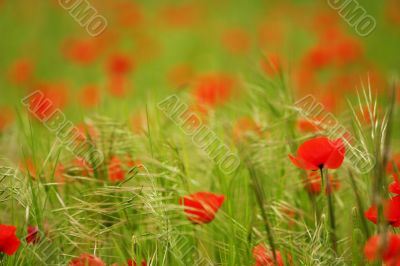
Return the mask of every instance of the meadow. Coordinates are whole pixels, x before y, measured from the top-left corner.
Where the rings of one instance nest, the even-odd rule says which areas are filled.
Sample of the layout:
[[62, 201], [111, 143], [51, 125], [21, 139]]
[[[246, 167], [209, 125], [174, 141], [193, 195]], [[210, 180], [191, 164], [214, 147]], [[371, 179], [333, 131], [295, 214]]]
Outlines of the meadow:
[[172, 266], [220, 266], [377, 265], [400, 266], [400, 118], [399, 114], [400, 92], [400, 3], [396, 0], [369, 1], [263, 0], [144, 1], [122, 0], [0, 0], [0, 265], [137, 266], [163, 265]]

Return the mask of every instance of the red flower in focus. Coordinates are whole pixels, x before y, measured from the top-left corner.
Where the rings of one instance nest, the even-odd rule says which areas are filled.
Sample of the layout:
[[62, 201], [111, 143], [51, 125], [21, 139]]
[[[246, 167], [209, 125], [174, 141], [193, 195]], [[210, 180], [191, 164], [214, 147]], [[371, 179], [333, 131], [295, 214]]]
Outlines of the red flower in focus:
[[200, 104], [206, 104], [212, 106], [218, 105], [219, 104], [223, 104], [231, 95], [234, 84], [233, 78], [229, 76], [220, 74], [220, 75], [215, 74], [211, 75], [204, 76], [199, 79], [195, 88], [194, 94]]
[[[385, 202], [384, 207], [384, 212], [385, 218], [389, 224], [393, 226], [394, 227], [400, 227], [400, 196], [396, 196]], [[372, 222], [376, 224], [377, 223], [378, 215], [378, 211], [376, 206], [372, 206], [364, 213], [365, 217]]]
[[70, 261], [69, 266], [104, 266], [106, 265], [101, 259], [89, 254], [81, 254], [79, 257], [74, 259]]
[[110, 161], [108, 167], [108, 177], [111, 182], [125, 181], [125, 172], [122, 166], [122, 164], [119, 158], [115, 156], [113, 156]]
[[[265, 245], [261, 243], [254, 247], [252, 252], [254, 260], [255, 260], [255, 265], [253, 266], [274, 266], [274, 260], [272, 251], [268, 250], [265, 246]], [[284, 266], [283, 260], [280, 252], [279, 251], [275, 251], [276, 259], [276, 264], [279, 266]]]
[[26, 58], [21, 58], [23, 59], [19, 59], [12, 64], [9, 69], [9, 78], [12, 83], [16, 85], [27, 85], [28, 82], [32, 81], [34, 68], [33, 64], [31, 60]]
[[97, 86], [93, 85], [89, 85], [89, 86], [84, 87], [81, 91], [79, 96], [81, 105], [88, 108], [96, 107], [99, 103], [101, 101], [101, 97], [99, 88]]
[[208, 192], [199, 192], [180, 198], [180, 205], [184, 205], [184, 211], [187, 217], [192, 223], [197, 224], [209, 223], [214, 219], [216, 214], [223, 203], [225, 198], [224, 195], [218, 195]]
[[9, 256], [13, 255], [18, 249], [20, 245], [20, 241], [17, 237], [15, 233], [16, 233], [16, 227], [2, 224], [0, 224], [0, 254], [3, 253], [7, 254]]
[[316, 170], [324, 168], [331, 169], [336, 169], [340, 167], [343, 162], [345, 153], [345, 147], [343, 142], [341, 139], [331, 140], [325, 137], [316, 137], [301, 144], [297, 151], [296, 157], [289, 154], [289, 157], [293, 164], [298, 167], [307, 170]]
[[37, 226], [28, 226], [27, 231], [28, 235], [26, 236], [26, 240], [28, 244], [37, 244], [40, 240], [39, 234], [39, 230]]
[[109, 57], [107, 63], [107, 69], [110, 75], [123, 75], [127, 74], [132, 70], [134, 65], [132, 60], [128, 55], [122, 54], [114, 54]]
[[[310, 172], [307, 176], [303, 181], [305, 189], [311, 194], [320, 194], [321, 192], [321, 178], [320, 173], [316, 172]], [[324, 193], [329, 194], [333, 192], [331, 191], [335, 191], [339, 190], [340, 186], [340, 182], [339, 181], [334, 179], [334, 176], [330, 174], [329, 176], [330, 190], [328, 191], [327, 187]]]
[[386, 238], [386, 245], [384, 246], [383, 240], [381, 236], [377, 235], [372, 236], [366, 243], [364, 249], [364, 254], [367, 260], [371, 262], [380, 259], [388, 266], [395, 266], [399, 264], [400, 258], [400, 237], [396, 235], [389, 234]]

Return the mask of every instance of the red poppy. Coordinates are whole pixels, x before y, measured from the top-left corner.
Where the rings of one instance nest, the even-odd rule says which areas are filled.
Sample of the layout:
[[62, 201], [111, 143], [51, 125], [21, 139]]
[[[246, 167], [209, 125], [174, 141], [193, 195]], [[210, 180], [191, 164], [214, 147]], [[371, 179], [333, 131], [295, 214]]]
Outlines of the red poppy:
[[389, 186], [389, 192], [400, 195], [400, 183], [397, 175], [393, 174], [393, 178], [394, 180]]
[[[131, 259], [132, 260], [128, 260], [127, 262], [127, 266], [138, 266], [136, 262], [135, 261]], [[147, 262], [144, 260], [142, 260], [141, 265], [142, 266], [147, 266]], [[119, 264], [115, 263], [110, 266], [119, 266], [117, 265]], [[121, 265], [124, 266], [126, 265]]]
[[37, 226], [28, 226], [27, 231], [28, 235], [26, 236], [26, 240], [28, 244], [36, 244], [40, 241], [39, 230]]
[[128, 87], [128, 79], [123, 75], [111, 75], [113, 76], [109, 77], [109, 81], [108, 90], [112, 96], [121, 98], [125, 96], [127, 93], [129, 88]]
[[367, 260], [371, 262], [375, 260], [380, 259], [387, 265], [392, 266], [396, 266], [400, 260], [400, 237], [392, 234], [388, 234], [385, 247], [381, 237], [382, 236], [376, 235], [372, 236], [366, 243], [364, 249], [364, 254]]
[[81, 91], [79, 96], [81, 105], [84, 107], [90, 108], [95, 107], [98, 105], [101, 100], [101, 98], [100, 91], [98, 87], [94, 85], [91, 85], [84, 87]]
[[127, 1], [122, 1], [124, 2], [119, 2], [115, 3], [115, 11], [116, 19], [119, 25], [123, 27], [132, 28], [139, 26], [140, 24], [143, 20], [143, 13], [138, 3]]
[[300, 132], [307, 133], [313, 133], [318, 132], [323, 130], [323, 128], [319, 125], [320, 123], [320, 118], [310, 119], [303, 119], [301, 118], [297, 120], [296, 126]]
[[308, 51], [303, 59], [302, 63], [304, 67], [316, 70], [319, 70], [328, 66], [332, 63], [333, 58], [332, 57], [332, 52], [329, 48], [324, 45], [320, 44], [312, 48]]
[[[386, 167], [386, 171], [388, 175], [395, 175], [393, 176], [397, 179], [400, 177], [398, 176], [400, 169], [400, 153], [393, 155], [392, 159], [389, 161]], [[396, 170], [398, 171], [396, 172], [395, 170]], [[394, 168], [398, 168], [396, 169]]]
[[362, 45], [361, 44], [359, 40], [347, 38], [340, 41], [336, 44], [334, 46], [335, 60], [339, 66], [352, 63], [356, 63], [362, 59], [363, 53]]
[[13, 255], [18, 249], [20, 245], [20, 240], [17, 238], [16, 233], [16, 227], [2, 224], [0, 224], [0, 254], [3, 253], [7, 254], [9, 256]]
[[161, 18], [168, 26], [177, 28], [191, 26], [199, 20], [200, 11], [197, 5], [191, 4], [181, 4], [179, 5], [170, 5], [166, 6], [161, 10], [160, 15]]
[[224, 195], [218, 195], [208, 192], [199, 192], [180, 198], [180, 204], [184, 206], [184, 211], [187, 217], [192, 223], [197, 224], [209, 223], [214, 219], [216, 214], [223, 203], [225, 198]]
[[222, 33], [222, 44], [226, 50], [232, 54], [238, 55], [247, 53], [250, 49], [251, 47], [251, 43], [250, 38], [247, 32], [242, 29], [238, 28], [232, 28], [234, 29], [229, 29]]
[[281, 59], [277, 54], [270, 54], [267, 58], [263, 59], [262, 59], [260, 64], [262, 69], [267, 75], [271, 77], [275, 75], [279, 74], [282, 68], [282, 64]]
[[69, 266], [105, 266], [106, 264], [99, 258], [89, 254], [81, 254], [79, 257], [74, 259], [70, 261]]
[[256, 136], [261, 136], [262, 132], [261, 127], [252, 119], [248, 117], [242, 117], [236, 121], [235, 125], [233, 129], [233, 136], [236, 141], [239, 141], [245, 139], [250, 135], [252, 134], [256, 134]]
[[189, 84], [192, 79], [194, 75], [194, 71], [192, 67], [190, 65], [186, 64], [179, 64], [181, 65], [174, 66], [170, 69], [167, 75], [167, 78], [170, 84], [176, 88], [181, 88], [184, 86]]
[[[311, 194], [320, 194], [321, 192], [321, 178], [320, 173], [316, 172], [310, 172], [307, 176], [303, 181], [305, 189]], [[324, 193], [329, 194], [333, 191], [335, 191], [339, 190], [340, 186], [340, 182], [339, 181], [334, 179], [334, 176], [330, 174], [329, 176], [330, 190], [328, 191], [327, 187]]]
[[[384, 207], [384, 212], [385, 218], [389, 224], [393, 226], [394, 227], [400, 227], [400, 196], [397, 196], [392, 198], [385, 202]], [[365, 215], [367, 219], [376, 224], [377, 223], [378, 215], [378, 211], [376, 206], [372, 206], [366, 211], [364, 215]]]
[[318, 170], [323, 168], [332, 169], [336, 169], [340, 167], [343, 162], [345, 153], [345, 147], [343, 142], [341, 139], [331, 140], [325, 137], [316, 137], [301, 144], [297, 151], [296, 157], [289, 154], [289, 157], [293, 164], [298, 167], [307, 170]]
[[20, 163], [20, 169], [23, 174], [28, 175], [34, 179], [36, 179], [37, 178], [36, 173], [36, 168], [34, 163], [32, 159], [31, 158], [27, 158], [25, 161]]
[[[265, 245], [261, 243], [254, 247], [252, 252], [254, 260], [255, 260], [255, 265], [253, 266], [275, 266], [274, 262], [273, 255], [272, 251], [268, 250]], [[279, 251], [275, 251], [276, 259], [276, 264], [279, 266], [284, 266], [284, 265], [281, 253]]]
[[89, 39], [87, 40], [68, 40], [64, 43], [62, 47], [62, 51], [65, 57], [73, 62], [78, 64], [85, 65], [92, 63], [96, 60], [99, 55], [99, 49], [98, 44], [93, 40]]
[[94, 171], [92, 167], [90, 165], [85, 159], [81, 158], [77, 158], [73, 160], [73, 165], [77, 167], [78, 169], [79, 174], [82, 176], [89, 176], [93, 175]]
[[125, 181], [125, 172], [122, 166], [122, 162], [121, 161], [118, 157], [114, 156], [113, 156], [110, 161], [108, 167], [108, 177], [111, 182]]
[[132, 58], [129, 56], [125, 54], [114, 54], [109, 57], [107, 63], [107, 69], [110, 75], [123, 75], [127, 74], [133, 69], [134, 65]]
[[33, 76], [34, 67], [32, 62], [30, 59], [26, 58], [21, 58], [23, 59], [19, 59], [13, 63], [10, 67], [9, 72], [9, 76], [10, 80], [13, 84], [20, 85], [25, 85], [32, 80]]
[[221, 74], [213, 74], [200, 77], [195, 88], [194, 92], [195, 96], [200, 104], [204, 104], [212, 106], [225, 103], [224, 102], [231, 96], [234, 84], [233, 78], [227, 75]]

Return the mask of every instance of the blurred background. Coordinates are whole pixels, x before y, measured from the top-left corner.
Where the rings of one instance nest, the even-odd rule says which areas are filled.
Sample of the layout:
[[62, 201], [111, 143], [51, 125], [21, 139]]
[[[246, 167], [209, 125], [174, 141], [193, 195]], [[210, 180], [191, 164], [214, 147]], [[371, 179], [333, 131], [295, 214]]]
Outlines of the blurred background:
[[60, 4], [80, 1], [55, 1], [1, 0], [0, 5], [0, 29], [1, 33], [0, 50], [0, 131], [15, 121], [15, 104], [31, 91], [40, 89], [73, 120], [79, 120], [88, 113], [98, 112], [129, 119], [134, 128], [141, 121], [146, 103], [149, 98], [161, 99], [173, 93], [184, 93], [194, 110], [202, 110], [240, 101], [248, 88], [245, 84], [255, 76], [263, 76], [271, 80], [284, 76], [296, 96], [312, 93], [321, 100], [329, 111], [338, 112], [343, 108], [344, 96], [351, 96], [360, 85], [370, 80], [374, 91], [382, 92], [386, 90], [388, 78], [399, 73], [400, 61], [398, 50], [400, 39], [400, 2], [396, 0], [374, 1], [359, 1], [363, 9], [376, 20], [376, 27], [367, 37], [362, 37], [329, 5], [329, 1], [266, 1], [225, 0], [211, 1], [109, 1], [91, 0], [80, 4], [93, 7], [107, 22], [107, 28], [94, 38], [82, 27], [74, 16]]

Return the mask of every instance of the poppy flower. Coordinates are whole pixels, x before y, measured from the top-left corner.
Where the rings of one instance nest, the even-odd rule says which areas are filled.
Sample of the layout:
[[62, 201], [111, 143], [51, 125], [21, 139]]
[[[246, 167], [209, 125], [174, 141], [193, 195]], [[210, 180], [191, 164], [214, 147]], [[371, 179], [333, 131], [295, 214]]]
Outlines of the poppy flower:
[[325, 137], [317, 137], [304, 142], [298, 149], [296, 157], [290, 154], [289, 153], [289, 157], [293, 164], [298, 167], [307, 170], [318, 170], [323, 168], [332, 169], [336, 169], [340, 167], [343, 162], [345, 153], [345, 147], [343, 142], [341, 139], [331, 140]]
[[65, 57], [71, 61], [77, 64], [81, 65], [85, 65], [93, 63], [99, 56], [100, 50], [97, 43], [90, 39], [85, 40], [69, 40], [65, 41], [62, 47], [62, 51]]
[[[384, 203], [384, 215], [386, 220], [391, 226], [396, 227], [400, 227], [400, 196], [396, 196], [388, 200]], [[378, 215], [378, 211], [376, 206], [372, 206], [364, 213], [365, 217], [372, 222], [376, 224], [377, 223]]]
[[[321, 193], [321, 178], [320, 173], [316, 172], [310, 172], [307, 176], [303, 181], [304, 185], [304, 187], [308, 193], [317, 195]], [[327, 187], [324, 193], [329, 194], [333, 192], [331, 191], [335, 191], [339, 190], [340, 186], [340, 182], [339, 181], [334, 179], [334, 177], [331, 173], [329, 176], [330, 190], [328, 191]]]
[[[400, 171], [400, 153], [397, 154], [393, 155], [392, 159], [388, 162], [386, 167], [386, 171], [388, 175], [394, 175], [394, 176], [397, 180], [399, 176], [398, 175], [399, 173], [397, 172]], [[394, 168], [395, 165], [397, 169]], [[396, 172], [395, 170], [396, 170], [398, 171]]]
[[79, 257], [74, 259], [70, 261], [69, 266], [105, 266], [106, 264], [99, 258], [89, 254], [81, 254]]
[[196, 5], [192, 4], [185, 4], [171, 5], [163, 7], [160, 12], [160, 17], [163, 22], [170, 27], [179, 28], [190, 26], [194, 24], [199, 20], [200, 10]]
[[78, 168], [78, 174], [82, 176], [89, 176], [93, 175], [94, 171], [92, 167], [90, 165], [85, 159], [81, 158], [77, 158], [72, 161], [73, 165]]
[[29, 244], [36, 244], [40, 241], [39, 230], [37, 226], [28, 226], [27, 231], [26, 242]]
[[[252, 252], [255, 262], [254, 266], [275, 266], [274, 262], [273, 255], [272, 251], [268, 250], [265, 245], [261, 243], [254, 247]], [[279, 251], [275, 251], [276, 259], [276, 264], [279, 266], [284, 266], [283, 259], [281, 254]]]
[[227, 29], [222, 35], [222, 44], [225, 49], [230, 53], [236, 55], [246, 54], [250, 49], [251, 47], [251, 43], [250, 38], [247, 32], [242, 29], [238, 28], [234, 28], [232, 29]]
[[[136, 262], [135, 261], [131, 259], [132, 260], [128, 260], [127, 262], [127, 266], [138, 266]], [[142, 266], [147, 266], [147, 262], [144, 260], [142, 260], [141, 265]], [[110, 266], [119, 266], [117, 265], [119, 264], [115, 263]], [[124, 266], [126, 265], [121, 265]]]
[[125, 172], [122, 166], [122, 164], [119, 158], [115, 156], [113, 156], [110, 161], [108, 167], [108, 177], [111, 182], [125, 181]]
[[140, 6], [139, 7], [138, 3], [127, 1], [122, 1], [124, 2], [119, 2], [115, 3], [115, 10], [114, 14], [116, 15], [116, 19], [119, 25], [123, 27], [130, 28], [134, 28], [140, 25], [140, 24], [143, 20], [143, 13]]
[[266, 58], [261, 60], [260, 65], [261, 65], [261, 69], [269, 76], [271, 77], [276, 75], [280, 72], [282, 68], [282, 64], [281, 59], [277, 54], [271, 54]]
[[400, 195], [400, 183], [397, 175], [393, 174], [393, 178], [394, 180], [389, 186], [389, 192]]
[[324, 45], [320, 44], [313, 47], [305, 54], [305, 55], [302, 61], [302, 63], [304, 67], [316, 70], [321, 70], [319, 69], [325, 68], [331, 64], [333, 59], [332, 56], [332, 51], [327, 47]]
[[184, 211], [187, 217], [191, 222], [195, 224], [199, 224], [210, 223], [214, 219], [216, 214], [223, 203], [225, 198], [224, 195], [218, 195], [208, 192], [199, 192], [180, 198], [180, 205], [184, 205]]
[[400, 237], [392, 234], [388, 234], [385, 247], [381, 247], [384, 244], [382, 240], [382, 236], [376, 235], [372, 236], [366, 243], [364, 249], [364, 254], [367, 260], [371, 262], [380, 259], [387, 265], [397, 266], [400, 259]]
[[32, 159], [31, 158], [27, 158], [25, 161], [20, 163], [20, 169], [23, 174], [28, 175], [28, 173], [31, 178], [35, 179], [37, 178], [36, 173], [36, 168], [34, 163]]
[[253, 135], [256, 134], [257, 136], [261, 136], [262, 132], [262, 130], [260, 126], [252, 119], [248, 117], [242, 117], [236, 121], [235, 125], [233, 129], [233, 136], [236, 141], [240, 141], [253, 134]]
[[128, 90], [128, 78], [123, 75], [112, 75], [109, 79], [108, 90], [109, 92], [112, 96], [121, 98], [123, 97], [127, 94]]
[[225, 103], [232, 93], [234, 82], [233, 78], [227, 75], [221, 74], [209, 74], [211, 75], [206, 75], [199, 78], [195, 87], [194, 94], [199, 104], [203, 104], [211, 106], [214, 106]]
[[17, 238], [16, 233], [16, 227], [2, 224], [0, 224], [0, 254], [3, 253], [7, 254], [9, 256], [13, 255], [18, 249], [20, 245], [20, 240]]
[[129, 73], [133, 68], [134, 64], [133, 65], [133, 60], [128, 55], [124, 54], [116, 54], [109, 56], [107, 63], [107, 69], [110, 75], [124, 75]]
[[320, 122], [318, 118], [312, 119], [305, 119], [299, 118], [296, 123], [296, 126], [299, 131], [303, 133], [313, 133], [318, 132], [323, 130], [323, 129], [320, 125], [319, 126]]
[[94, 85], [90, 85], [85, 87], [81, 90], [79, 97], [81, 105], [84, 107], [90, 108], [95, 107], [98, 105], [101, 100], [101, 98], [100, 91], [98, 87]]
[[176, 88], [181, 88], [186, 85], [189, 84], [192, 79], [194, 75], [194, 71], [192, 67], [190, 65], [186, 64], [182, 64], [174, 66], [168, 71], [167, 76], [167, 78], [170, 84]]
[[9, 78], [12, 83], [16, 85], [27, 85], [28, 82], [32, 80], [33, 76], [34, 67], [33, 64], [31, 60], [27, 58], [22, 58], [17, 60], [10, 66], [9, 71]]
[[363, 50], [362, 46], [360, 42], [354, 39], [350, 39], [348, 38], [340, 41], [336, 44], [334, 46], [334, 52], [335, 60], [339, 66], [345, 65], [348, 64], [355, 63], [361, 60], [363, 55]]

